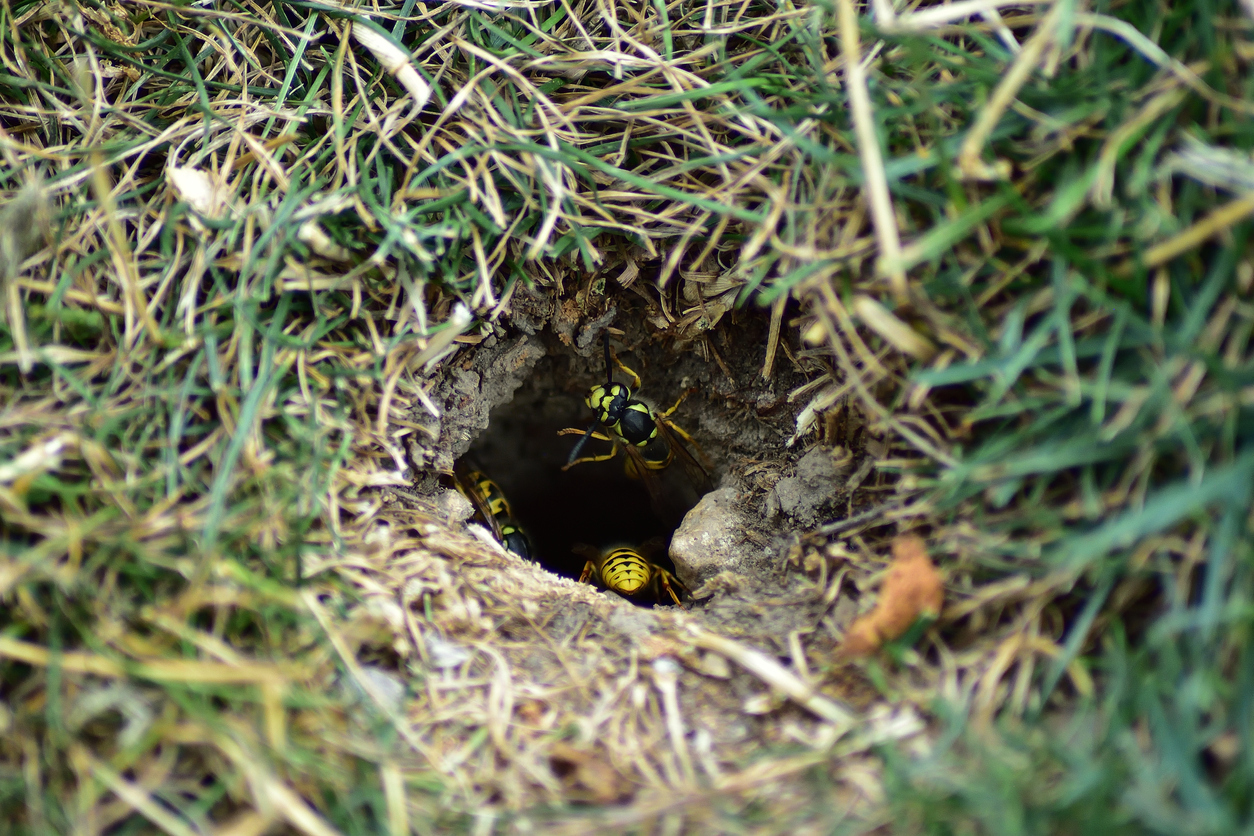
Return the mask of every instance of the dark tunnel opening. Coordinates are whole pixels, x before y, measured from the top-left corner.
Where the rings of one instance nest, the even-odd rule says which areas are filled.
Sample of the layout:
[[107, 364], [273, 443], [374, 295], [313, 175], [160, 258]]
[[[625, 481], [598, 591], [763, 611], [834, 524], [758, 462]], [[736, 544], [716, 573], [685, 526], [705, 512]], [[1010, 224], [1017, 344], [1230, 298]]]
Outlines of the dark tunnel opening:
[[[609, 461], [581, 463], [562, 471], [580, 436], [557, 434], [568, 427], [584, 431], [594, 416], [582, 400], [587, 386], [597, 379], [585, 372], [572, 370], [573, 357], [564, 352], [543, 357], [511, 402], [498, 407], [491, 414], [488, 428], [476, 439], [464, 461], [485, 473], [501, 487], [517, 520], [530, 538], [535, 559], [549, 571], [578, 579], [587, 559], [571, 550], [580, 543], [601, 549], [622, 544], [636, 547], [660, 537], [664, 546], [651, 555], [653, 562], [674, 571], [665, 549], [678, 519], [664, 521], [654, 511], [644, 484], [625, 475], [625, 457], [621, 452]], [[611, 443], [591, 438], [582, 455], [599, 455], [610, 452]], [[647, 605], [654, 601], [637, 598], [636, 603]]]

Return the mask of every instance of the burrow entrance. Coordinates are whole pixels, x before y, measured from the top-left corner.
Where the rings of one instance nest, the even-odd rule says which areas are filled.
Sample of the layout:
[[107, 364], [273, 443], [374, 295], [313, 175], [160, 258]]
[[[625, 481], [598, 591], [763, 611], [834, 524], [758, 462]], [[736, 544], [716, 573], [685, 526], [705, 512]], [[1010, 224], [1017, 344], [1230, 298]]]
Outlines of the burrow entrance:
[[[562, 471], [578, 437], [557, 435], [563, 428], [585, 428], [591, 419], [581, 397], [553, 387], [555, 382], [569, 376], [562, 374], [569, 358], [551, 354], [544, 356], [512, 402], [493, 409], [488, 427], [472, 445], [467, 462], [491, 476], [502, 488], [517, 519], [530, 537], [537, 561], [556, 574], [578, 577], [585, 560], [571, 551], [577, 542], [599, 547], [615, 544], [639, 544], [656, 537], [670, 537], [665, 525], [653, 512], [643, 487], [626, 476], [620, 455], [610, 462], [587, 463]], [[590, 452], [608, 452], [609, 444], [592, 440]]]
[[[639, 545], [657, 538], [668, 544], [678, 520], [658, 517], [642, 484], [625, 476], [623, 454], [607, 462], [584, 463], [562, 470], [579, 436], [557, 434], [564, 428], [586, 429], [594, 417], [583, 401], [589, 387], [606, 380], [601, 338], [608, 327], [616, 355], [642, 378], [636, 395], [657, 408], [666, 408], [688, 393], [672, 419], [692, 435], [707, 464], [712, 488], [733, 487], [746, 518], [759, 530], [743, 535], [757, 554], [777, 556], [792, 527], [769, 513], [769, 494], [775, 483], [789, 473], [804, 445], [792, 450], [785, 445], [804, 401], [790, 401], [788, 395], [822, 373], [822, 368], [794, 343], [797, 327], [784, 327], [771, 379], [761, 375], [769, 334], [769, 312], [757, 309], [728, 312], [713, 330], [682, 342], [647, 325], [648, 314], [619, 296], [617, 313], [580, 328], [562, 327], [560, 306], [545, 327], [531, 327], [529, 335], [516, 334], [510, 327], [498, 327], [497, 336], [472, 350], [462, 365], [467, 375], [476, 368], [481, 395], [500, 391], [493, 376], [508, 378], [524, 353], [540, 355], [516, 381], [512, 396], [477, 418], [479, 426], [462, 430], [471, 437], [462, 461], [497, 481], [531, 540], [538, 563], [557, 574], [578, 578], [586, 558], [572, 551], [573, 546]], [[611, 444], [591, 439], [587, 452], [608, 453]], [[668, 569], [675, 569], [663, 547], [654, 560]], [[462, 413], [474, 419], [475, 405], [462, 396]], [[451, 389], [468, 394], [469, 381], [454, 382]], [[445, 425], [443, 435], [456, 434], [459, 428]], [[627, 383], [626, 375], [615, 368], [615, 379]], [[680, 574], [691, 587], [697, 579]], [[674, 465], [668, 478], [680, 478]]]

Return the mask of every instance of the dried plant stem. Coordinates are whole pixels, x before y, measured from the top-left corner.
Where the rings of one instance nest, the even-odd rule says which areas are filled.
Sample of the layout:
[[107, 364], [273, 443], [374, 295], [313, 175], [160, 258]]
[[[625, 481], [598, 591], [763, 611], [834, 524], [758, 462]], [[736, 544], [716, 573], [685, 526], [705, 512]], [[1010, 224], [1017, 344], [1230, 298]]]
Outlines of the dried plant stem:
[[678, 682], [679, 664], [669, 657], [663, 657], [654, 661], [653, 666], [654, 682], [661, 695], [668, 733], [687, 787], [696, 787], [696, 776], [684, 731], [683, 721], [678, 698]]
[[412, 748], [434, 766], [439, 766], [442, 760], [427, 748], [417, 737], [409, 723], [392, 708], [371, 679], [365, 675], [344, 639], [332, 624], [329, 616], [314, 594], [307, 590], [302, 590], [301, 599], [304, 605], [315, 618], [324, 631], [357, 684], [370, 698]]
[[[901, 243], [886, 175], [861, 53], [857, 17], [852, 0], [838, 0], [837, 8], [841, 45], [850, 110], [855, 129], [864, 180], [864, 195], [870, 209], [880, 251], [880, 261], [896, 262], [900, 259]], [[892, 292], [899, 305], [908, 305], [909, 296], [904, 270], [894, 269], [888, 277]]]
[[1017, 7], [1052, 2], [1052, 0], [961, 0], [955, 3], [925, 7], [920, 10], [895, 17], [894, 21], [880, 24], [887, 31], [920, 31], [939, 27], [965, 20], [978, 14], [986, 16], [992, 13], [996, 14], [998, 9], [1010, 6]]
[[[1254, 213], [1254, 193], [1247, 193], [1215, 210], [1169, 239], [1149, 249], [1144, 255], [1144, 267], [1149, 268], [1157, 267], [1191, 249]], [[1128, 265], [1124, 272], [1130, 272], [1132, 265]]]
[[1036, 31], [1023, 47], [988, 101], [981, 110], [974, 126], [969, 130], [959, 153], [959, 168], [965, 178], [980, 180], [1000, 180], [1010, 176], [1009, 163], [1002, 160], [990, 167], [980, 159], [984, 147], [1005, 110], [1011, 105], [1023, 85], [1036, 68], [1046, 48], [1055, 41], [1058, 21], [1065, 3], [1058, 2], [1039, 23]]
[[772, 306], [767, 344], [766, 355], [761, 374], [764, 380], [772, 380], [776, 353], [779, 345], [780, 327], [782, 322], [787, 296], [781, 296]]
[[87, 749], [75, 743], [69, 750], [70, 761], [84, 774], [88, 774], [103, 784], [123, 802], [136, 810], [155, 826], [170, 836], [196, 836], [198, 831], [190, 827], [155, 800], [143, 786], [128, 780], [105, 763], [91, 756]]
[[827, 308], [823, 306], [815, 306], [828, 333], [829, 343], [836, 352], [838, 364], [847, 377], [852, 382], [862, 401], [868, 409], [895, 431], [912, 443], [920, 451], [948, 467], [956, 467], [956, 460], [917, 432], [906, 426], [877, 400], [867, 386], [860, 371], [854, 364], [844, 346], [840, 331]]
[[773, 659], [758, 651], [690, 624], [687, 629], [690, 637], [698, 647], [716, 652], [742, 666], [816, 715], [837, 727], [837, 738], [850, 730], [856, 722], [856, 716], [852, 710], [820, 694]]

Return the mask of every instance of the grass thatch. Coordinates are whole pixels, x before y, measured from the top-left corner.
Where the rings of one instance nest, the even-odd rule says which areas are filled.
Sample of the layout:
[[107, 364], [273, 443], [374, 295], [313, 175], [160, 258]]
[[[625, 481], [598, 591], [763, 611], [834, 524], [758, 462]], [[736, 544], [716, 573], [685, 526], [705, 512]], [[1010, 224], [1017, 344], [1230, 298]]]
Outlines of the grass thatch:
[[[15, 833], [510, 832], [834, 832], [1236, 832], [1251, 825], [1250, 646], [1251, 338], [1254, 24], [1238, 4], [1079, 3], [915, 5], [831, 3], [479, 3], [8, 2], [0, 6], [1, 273], [7, 324], [0, 327], [0, 816]], [[874, 457], [883, 512], [802, 532], [788, 573], [803, 588], [874, 576], [876, 547], [898, 527], [925, 533], [947, 580], [947, 608], [918, 645], [851, 669], [794, 636], [789, 663], [701, 627], [699, 614], [644, 613], [526, 567], [446, 525], [437, 507], [401, 501], [411, 468], [450, 453], [419, 419], [454, 350], [507, 311], [521, 282], [582, 316], [621, 289], [669, 288], [660, 325], [681, 342], [700, 340], [738, 303], [771, 319], [763, 376], [799, 346], [828, 373], [797, 393], [801, 439], [854, 412], [883, 440]], [[843, 705], [850, 676], [874, 683], [875, 697]]]

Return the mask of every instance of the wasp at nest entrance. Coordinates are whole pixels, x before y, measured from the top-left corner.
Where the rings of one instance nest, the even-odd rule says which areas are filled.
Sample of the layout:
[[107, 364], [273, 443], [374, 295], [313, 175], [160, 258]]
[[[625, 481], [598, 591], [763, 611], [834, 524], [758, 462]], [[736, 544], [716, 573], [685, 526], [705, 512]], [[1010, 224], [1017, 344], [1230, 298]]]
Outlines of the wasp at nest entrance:
[[[584, 402], [597, 415], [573, 449], [563, 470], [585, 462], [602, 462], [614, 459], [621, 447], [625, 459], [623, 472], [631, 479], [641, 481], [649, 496], [651, 507], [658, 518], [671, 527], [677, 526], [684, 516], [711, 487], [708, 469], [694, 458], [685, 445], [697, 446], [691, 436], [670, 419], [686, 396], [686, 392], [667, 410], [660, 412], [633, 396], [633, 390], [640, 390], [640, 377], [612, 354], [608, 331], [604, 338], [604, 356], [607, 381], [591, 387]], [[579, 457], [579, 453], [590, 439], [612, 443], [609, 453]], [[614, 381], [614, 366], [632, 379], [631, 386]], [[564, 435], [580, 433], [579, 429], [567, 428], [558, 433]], [[598, 425], [605, 430], [604, 434], [596, 432]]]
[[[480, 477], [479, 517], [497, 530], [526, 531], [525, 547], [533, 558], [551, 571], [603, 586], [641, 603], [678, 604], [685, 587], [674, 577], [666, 546], [679, 522], [711, 486], [710, 469], [696, 458], [702, 454], [695, 441], [672, 418], [680, 404], [659, 411], [634, 396], [641, 378], [612, 353], [607, 337], [603, 347], [605, 375], [601, 382], [589, 378], [584, 360], [556, 346], [538, 365], [510, 404], [497, 408], [463, 464], [491, 477]], [[583, 400], [571, 388], [583, 380]], [[522, 540], [516, 536], [511, 550], [518, 554]], [[618, 370], [630, 383], [613, 380]]]

